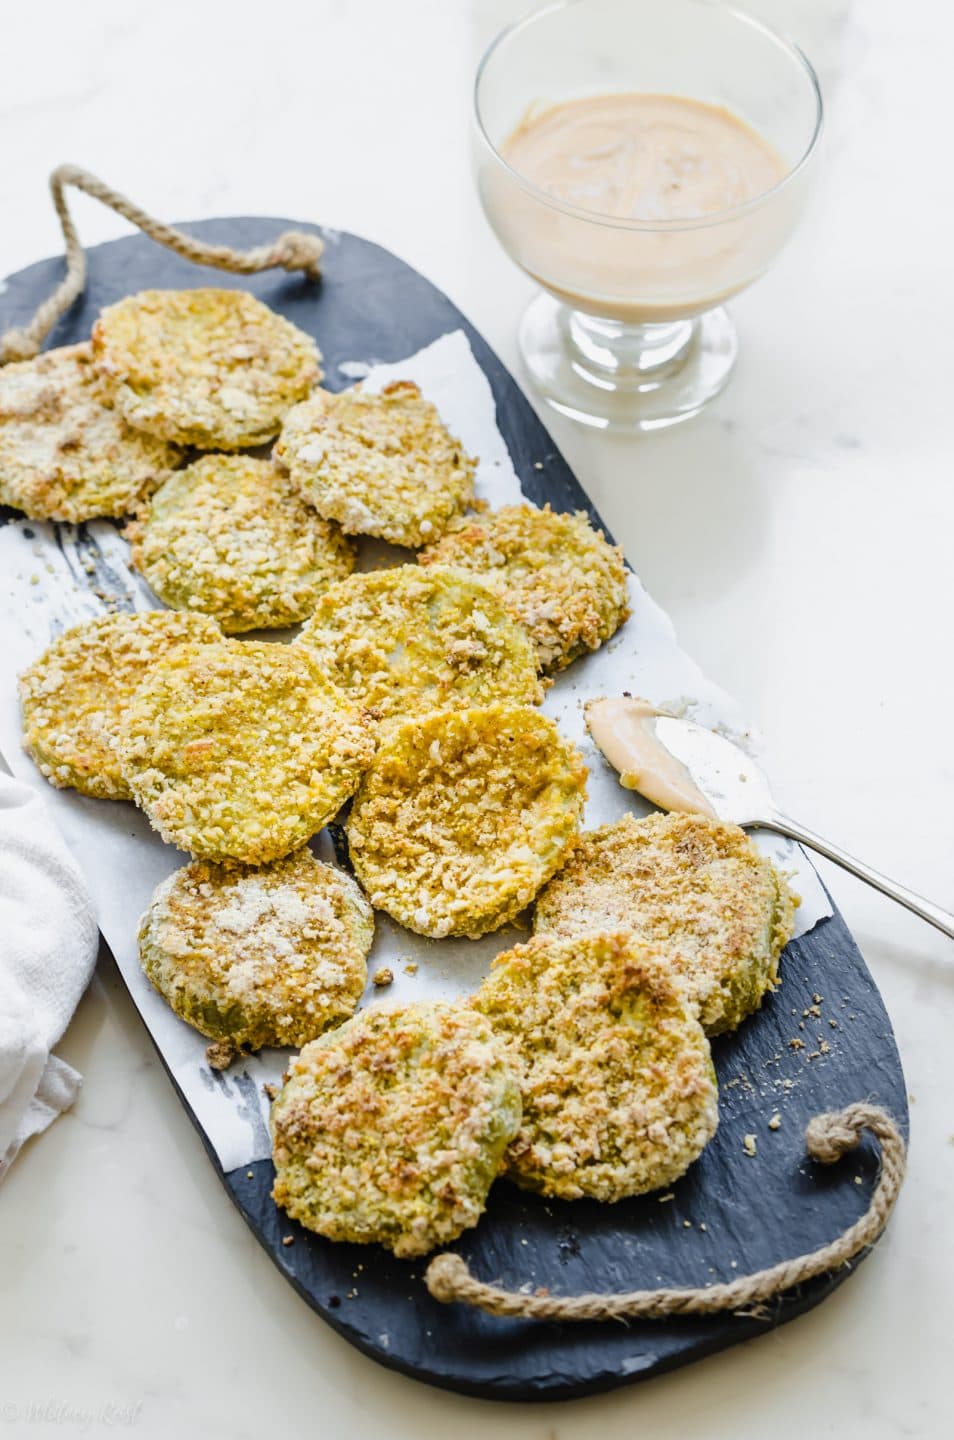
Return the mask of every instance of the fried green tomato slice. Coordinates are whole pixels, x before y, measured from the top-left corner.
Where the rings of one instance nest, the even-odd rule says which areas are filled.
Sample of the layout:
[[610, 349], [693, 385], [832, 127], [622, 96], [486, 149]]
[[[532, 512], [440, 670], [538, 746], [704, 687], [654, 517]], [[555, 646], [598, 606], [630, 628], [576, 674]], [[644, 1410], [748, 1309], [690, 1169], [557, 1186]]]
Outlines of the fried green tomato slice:
[[172, 608], [212, 614], [227, 633], [292, 626], [309, 616], [326, 587], [350, 574], [354, 563], [354, 548], [336, 525], [319, 517], [301, 498], [284, 473], [268, 461], [243, 455], [207, 455], [168, 479], [125, 532], [132, 545], [132, 561], [158, 596]]
[[352, 865], [372, 904], [412, 931], [431, 937], [459, 936], [480, 937], [516, 918], [558, 868], [581, 823], [587, 771], [577, 750], [562, 738], [553, 721], [530, 708], [499, 704], [470, 710], [436, 712], [389, 730], [354, 800], [347, 826]]
[[533, 931], [574, 937], [590, 930], [626, 928], [665, 947], [675, 972], [681, 975], [708, 1034], [715, 1035], [735, 1028], [758, 1007], [777, 981], [781, 951], [793, 934], [796, 900], [782, 875], [740, 828], [695, 815], [670, 813], [639, 819], [632, 815], [581, 836], [563, 869], [537, 899]]
[[60, 634], [20, 678], [24, 747], [47, 779], [57, 788], [73, 788], [95, 798], [131, 799], [131, 791], [123, 777], [118, 752], [121, 721], [140, 685], [166, 655], [183, 643], [212, 644], [223, 639], [218, 625], [207, 617], [158, 611], [114, 614], [83, 622]]
[[278, 433], [284, 414], [307, 396], [321, 376], [318, 351], [313, 339], [246, 291], [211, 288], [146, 291], [125, 298], [104, 309], [93, 328], [92, 341], [97, 368], [113, 385], [116, 406], [132, 427], [161, 439], [202, 449], [233, 450], [265, 443]]
[[306, 1047], [290, 1064], [288, 1078], [271, 1111], [276, 1203], [301, 1224], [333, 1241], [382, 1244], [401, 1258], [423, 1255], [477, 1224], [507, 1146], [520, 1122], [519, 1083], [485, 1020], [467, 1008], [427, 1004], [396, 1008], [374, 1005]]
[[449, 564], [475, 570], [496, 589], [504, 606], [527, 630], [537, 648], [543, 670], [558, 671], [583, 654], [598, 649], [628, 617], [627, 578], [621, 551], [607, 542], [601, 531], [594, 530], [585, 513], [567, 514], [520, 503], [453, 522], [445, 536], [420, 554], [421, 564]]
[[471, 573], [451, 568], [408, 565], [354, 575], [326, 591], [295, 643], [308, 647], [328, 676], [358, 704], [372, 708], [384, 720], [404, 719], [437, 710], [467, 708], [502, 700], [531, 705], [543, 700], [535, 653], [527, 635], [508, 615], [492, 592]]
[[372, 911], [353, 878], [320, 861], [305, 847], [285, 858], [259, 868], [222, 866], [195, 860], [159, 885], [139, 926], [139, 954], [144, 972], [175, 1013], [216, 1044], [210, 1048], [209, 1060], [219, 1069], [244, 1049], [302, 1045], [353, 1015], [367, 980], [366, 959], [375, 930]]
[[364, 717], [351, 709], [306, 651], [275, 643], [226, 640], [211, 646], [181, 646], [156, 665], [134, 697], [122, 724], [120, 747], [121, 769], [134, 798], [164, 839], [202, 859], [260, 864], [282, 857], [297, 848], [332, 818], [354, 791], [375, 747]]
[[667, 1186], [684, 1174], [714, 1134], [718, 1120], [717, 1085], [707, 1040], [682, 987], [674, 978], [665, 954], [627, 933], [591, 933], [567, 939], [543, 935], [498, 957], [471, 1004], [488, 1020], [519, 1072], [523, 1114], [521, 1126], [507, 1153], [507, 1172], [519, 1185], [562, 1199], [590, 1198], [609, 1203]]
[[417, 547], [437, 538], [472, 499], [475, 463], [444, 425], [434, 405], [423, 398], [415, 383], [401, 380], [376, 394], [356, 389], [334, 394], [320, 390], [286, 416], [274, 453], [306, 499], [324, 517], [338, 522], [346, 533], [376, 536], [405, 547]]
[[141, 499], [164, 480], [182, 456], [178, 447], [134, 430], [115, 407], [110, 387], [95, 370], [89, 343], [51, 350], [31, 360], [0, 368], [0, 501], [23, 511], [29, 518], [77, 523], [96, 517], [120, 517], [131, 512]]

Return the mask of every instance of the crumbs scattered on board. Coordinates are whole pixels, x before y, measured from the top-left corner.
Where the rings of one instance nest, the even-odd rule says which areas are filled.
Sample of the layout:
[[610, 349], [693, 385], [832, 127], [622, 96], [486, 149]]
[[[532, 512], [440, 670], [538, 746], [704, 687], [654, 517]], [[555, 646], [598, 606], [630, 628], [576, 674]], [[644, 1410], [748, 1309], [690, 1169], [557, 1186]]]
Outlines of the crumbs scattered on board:
[[[789, 1048], [794, 1051], [806, 1051], [805, 1059], [811, 1062], [831, 1053], [831, 1043], [822, 1032], [806, 1040], [801, 1034], [793, 1036], [787, 1042]], [[812, 1021], [821, 1021], [824, 1017], [821, 1009], [825, 1002], [823, 996], [816, 992], [812, 996], [811, 1004], [801, 1011], [801, 1017], [797, 1022], [797, 1029], [804, 1034], [810, 1027]], [[842, 1029], [839, 1021], [833, 1017], [827, 1017], [827, 1023], [830, 1029], [836, 1031]], [[791, 1011], [792, 1016], [798, 1016], [799, 1012], [795, 1007]], [[850, 1014], [847, 1019], [854, 1020], [856, 1015]], [[809, 1043], [813, 1043], [814, 1048], [808, 1049]], [[846, 1007], [847, 1001], [843, 1001], [842, 1008]]]

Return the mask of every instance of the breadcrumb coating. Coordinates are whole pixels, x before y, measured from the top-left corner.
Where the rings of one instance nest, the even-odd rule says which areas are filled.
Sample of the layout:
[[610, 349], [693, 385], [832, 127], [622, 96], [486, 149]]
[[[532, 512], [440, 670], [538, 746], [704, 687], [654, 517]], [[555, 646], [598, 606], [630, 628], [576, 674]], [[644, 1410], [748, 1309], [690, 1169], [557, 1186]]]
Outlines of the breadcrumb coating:
[[93, 328], [92, 341], [97, 368], [114, 383], [115, 405], [133, 427], [165, 440], [206, 449], [232, 450], [263, 444], [277, 434], [286, 411], [306, 397], [321, 377], [318, 349], [313, 339], [249, 293], [241, 290], [200, 288], [184, 290], [146, 290], [104, 308]]
[[663, 953], [627, 933], [593, 933], [568, 939], [543, 935], [498, 957], [471, 1004], [490, 1022], [519, 1073], [523, 1113], [521, 1126], [507, 1153], [508, 1174], [521, 1185], [563, 1199], [591, 1198], [608, 1203], [653, 1190], [679, 1179], [711, 1138], [718, 1124], [717, 1083], [706, 1038]]
[[543, 699], [535, 653], [525, 632], [513, 622], [492, 592], [469, 572], [436, 566], [427, 571], [413, 564], [356, 575], [328, 589], [295, 643], [308, 647], [329, 677], [358, 704], [372, 708], [384, 720], [404, 719], [436, 710], [462, 708], [501, 700], [534, 705]]
[[46, 778], [57, 788], [71, 787], [96, 798], [129, 799], [132, 793], [122, 775], [118, 751], [121, 721], [137, 690], [162, 657], [183, 643], [214, 643], [222, 639], [220, 628], [208, 617], [176, 614], [168, 610], [106, 615], [79, 624], [60, 634], [20, 678], [24, 746]]
[[463, 1007], [421, 1005], [398, 1008], [375, 1005], [306, 1047], [290, 1064], [288, 1077], [270, 1112], [276, 1177], [272, 1197], [292, 1218], [331, 1240], [382, 1244], [402, 1258], [422, 1255], [476, 1225], [484, 1209], [487, 1193], [521, 1117], [518, 1082], [485, 1020]]
[[475, 463], [445, 427], [434, 405], [423, 398], [417, 385], [407, 380], [388, 385], [379, 395], [355, 389], [335, 394], [319, 390], [287, 415], [273, 455], [290, 472], [292, 480], [321, 515], [338, 522], [346, 533], [376, 536], [405, 547], [417, 547], [437, 538], [472, 499]]
[[352, 572], [355, 550], [336, 525], [319, 517], [291, 485], [286, 474], [270, 462], [244, 455], [207, 455], [166, 481], [125, 533], [132, 546], [132, 561], [158, 596], [172, 608], [212, 614], [227, 633], [292, 626], [310, 615], [323, 591]]
[[181, 646], [155, 667], [128, 707], [121, 730], [120, 755], [123, 774], [136, 801], [165, 840], [203, 859], [260, 864], [282, 857], [298, 847], [332, 818], [354, 791], [375, 749], [365, 717], [350, 709], [305, 650], [277, 643], [226, 640], [211, 646]]
[[559, 866], [581, 823], [587, 770], [575, 748], [563, 739], [552, 721], [533, 709], [498, 704], [454, 712], [435, 712], [389, 731], [353, 802], [347, 829], [353, 868], [373, 904], [414, 932], [436, 938], [457, 934], [475, 938], [499, 928], [519, 915]]
[[91, 346], [87, 343], [50, 350], [34, 359], [0, 367], [0, 502], [13, 506], [34, 519], [78, 523], [96, 517], [119, 517], [130, 513], [145, 495], [165, 480], [182, 455], [177, 447], [133, 429], [114, 406], [110, 385], [94, 370]]
[[243, 1048], [300, 1046], [353, 1015], [367, 980], [366, 959], [374, 934], [373, 912], [352, 877], [318, 861], [306, 846], [289, 856], [262, 867], [226, 867], [195, 860], [159, 885], [139, 926], [139, 950], [144, 973], [182, 1019], [235, 1055]]
[[605, 541], [602, 531], [594, 530], [584, 512], [566, 514], [519, 503], [452, 522], [446, 535], [419, 555], [421, 564], [449, 564], [475, 570], [496, 589], [503, 604], [532, 636], [543, 670], [556, 672], [609, 639], [629, 615], [626, 572], [621, 550]]
[[675, 973], [681, 976], [710, 1036], [735, 1028], [760, 1005], [763, 997], [777, 983], [780, 954], [793, 933], [797, 901], [782, 875], [739, 827], [692, 814], [670, 813], [639, 819], [632, 815], [579, 837], [563, 869], [537, 899], [533, 930], [572, 937], [593, 930], [627, 928], [665, 948]]

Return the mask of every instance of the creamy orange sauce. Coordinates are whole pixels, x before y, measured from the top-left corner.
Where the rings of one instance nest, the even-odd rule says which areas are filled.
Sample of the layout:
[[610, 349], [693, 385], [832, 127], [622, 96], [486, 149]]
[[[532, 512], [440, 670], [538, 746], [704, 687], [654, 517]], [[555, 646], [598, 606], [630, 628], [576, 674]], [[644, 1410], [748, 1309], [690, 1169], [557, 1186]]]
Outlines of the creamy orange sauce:
[[746, 122], [726, 108], [696, 99], [667, 94], [625, 93], [583, 97], [544, 108], [532, 108], [501, 148], [512, 168], [552, 197], [581, 209], [617, 219], [652, 221], [695, 219], [737, 207], [771, 189], [787, 173], [785, 163], [771, 144]]
[[629, 697], [592, 699], [585, 706], [586, 724], [592, 738], [607, 760], [619, 773], [621, 785], [640, 794], [663, 810], [697, 813], [716, 819], [715, 811], [694, 783], [686, 767], [669, 752], [654, 735], [654, 722], [662, 714], [643, 699]]
[[[788, 175], [789, 166], [768, 140], [738, 116], [718, 105], [674, 95], [632, 93], [598, 95], [545, 106], [535, 104], [500, 147], [509, 168], [485, 166], [478, 172], [483, 203], [492, 224], [512, 257], [537, 281], [572, 308], [629, 324], [663, 323], [704, 313], [750, 283], [766, 269], [795, 225], [803, 203], [803, 186], [774, 186]], [[663, 222], [663, 228], [640, 228], [640, 223]], [[773, 198], [745, 206], [769, 191]]]

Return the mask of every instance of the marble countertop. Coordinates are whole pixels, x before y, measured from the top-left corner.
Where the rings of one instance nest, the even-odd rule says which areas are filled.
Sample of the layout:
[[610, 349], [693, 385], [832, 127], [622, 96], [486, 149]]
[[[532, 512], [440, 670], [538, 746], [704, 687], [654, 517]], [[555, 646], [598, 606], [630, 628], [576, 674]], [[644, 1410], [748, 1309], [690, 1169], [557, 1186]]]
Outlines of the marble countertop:
[[[950, 741], [954, 507], [949, 416], [952, 178], [937, 152], [949, 120], [951, 13], [934, 6], [929, 20], [888, 0], [764, 0], [749, 6], [793, 30], [820, 67], [830, 111], [823, 171], [812, 215], [773, 273], [733, 305], [743, 349], [732, 386], [705, 415], [672, 431], [623, 443], [547, 419], [584, 485], [696, 660], [739, 699], [769, 740], [778, 798], [790, 812], [947, 906], [954, 906], [954, 771]], [[678, 1373], [601, 1398], [552, 1406], [504, 1407], [443, 1394], [386, 1372], [354, 1352], [306, 1308], [264, 1255], [223, 1192], [107, 956], [58, 1051], [86, 1077], [77, 1107], [21, 1155], [0, 1191], [3, 1362], [0, 1377], [0, 1437], [127, 1427], [144, 1436], [259, 1437], [270, 1429], [327, 1436], [476, 1440], [490, 1427], [521, 1440], [758, 1436], [933, 1437], [949, 1434], [950, 1295], [954, 1289], [954, 1121], [945, 1077], [954, 1012], [954, 949], [942, 936], [838, 871], [824, 872], [884, 994], [902, 1052], [913, 1107], [909, 1178], [889, 1233], [866, 1265], [825, 1304], [790, 1326]], [[257, 212], [320, 221], [374, 237], [423, 270], [467, 312], [508, 364], [515, 365], [514, 323], [531, 287], [498, 248], [478, 209], [466, 159], [470, 85], [477, 54], [496, 27], [525, 8], [522, 0], [378, 0], [211, 4], [35, 1], [5, 13], [0, 135], [4, 174], [0, 272], [60, 249], [44, 178], [63, 159], [87, 166], [165, 219]], [[124, 232], [115, 217], [80, 198], [78, 226], [89, 243]], [[762, 601], [767, 581], [784, 581], [771, 608]]]

